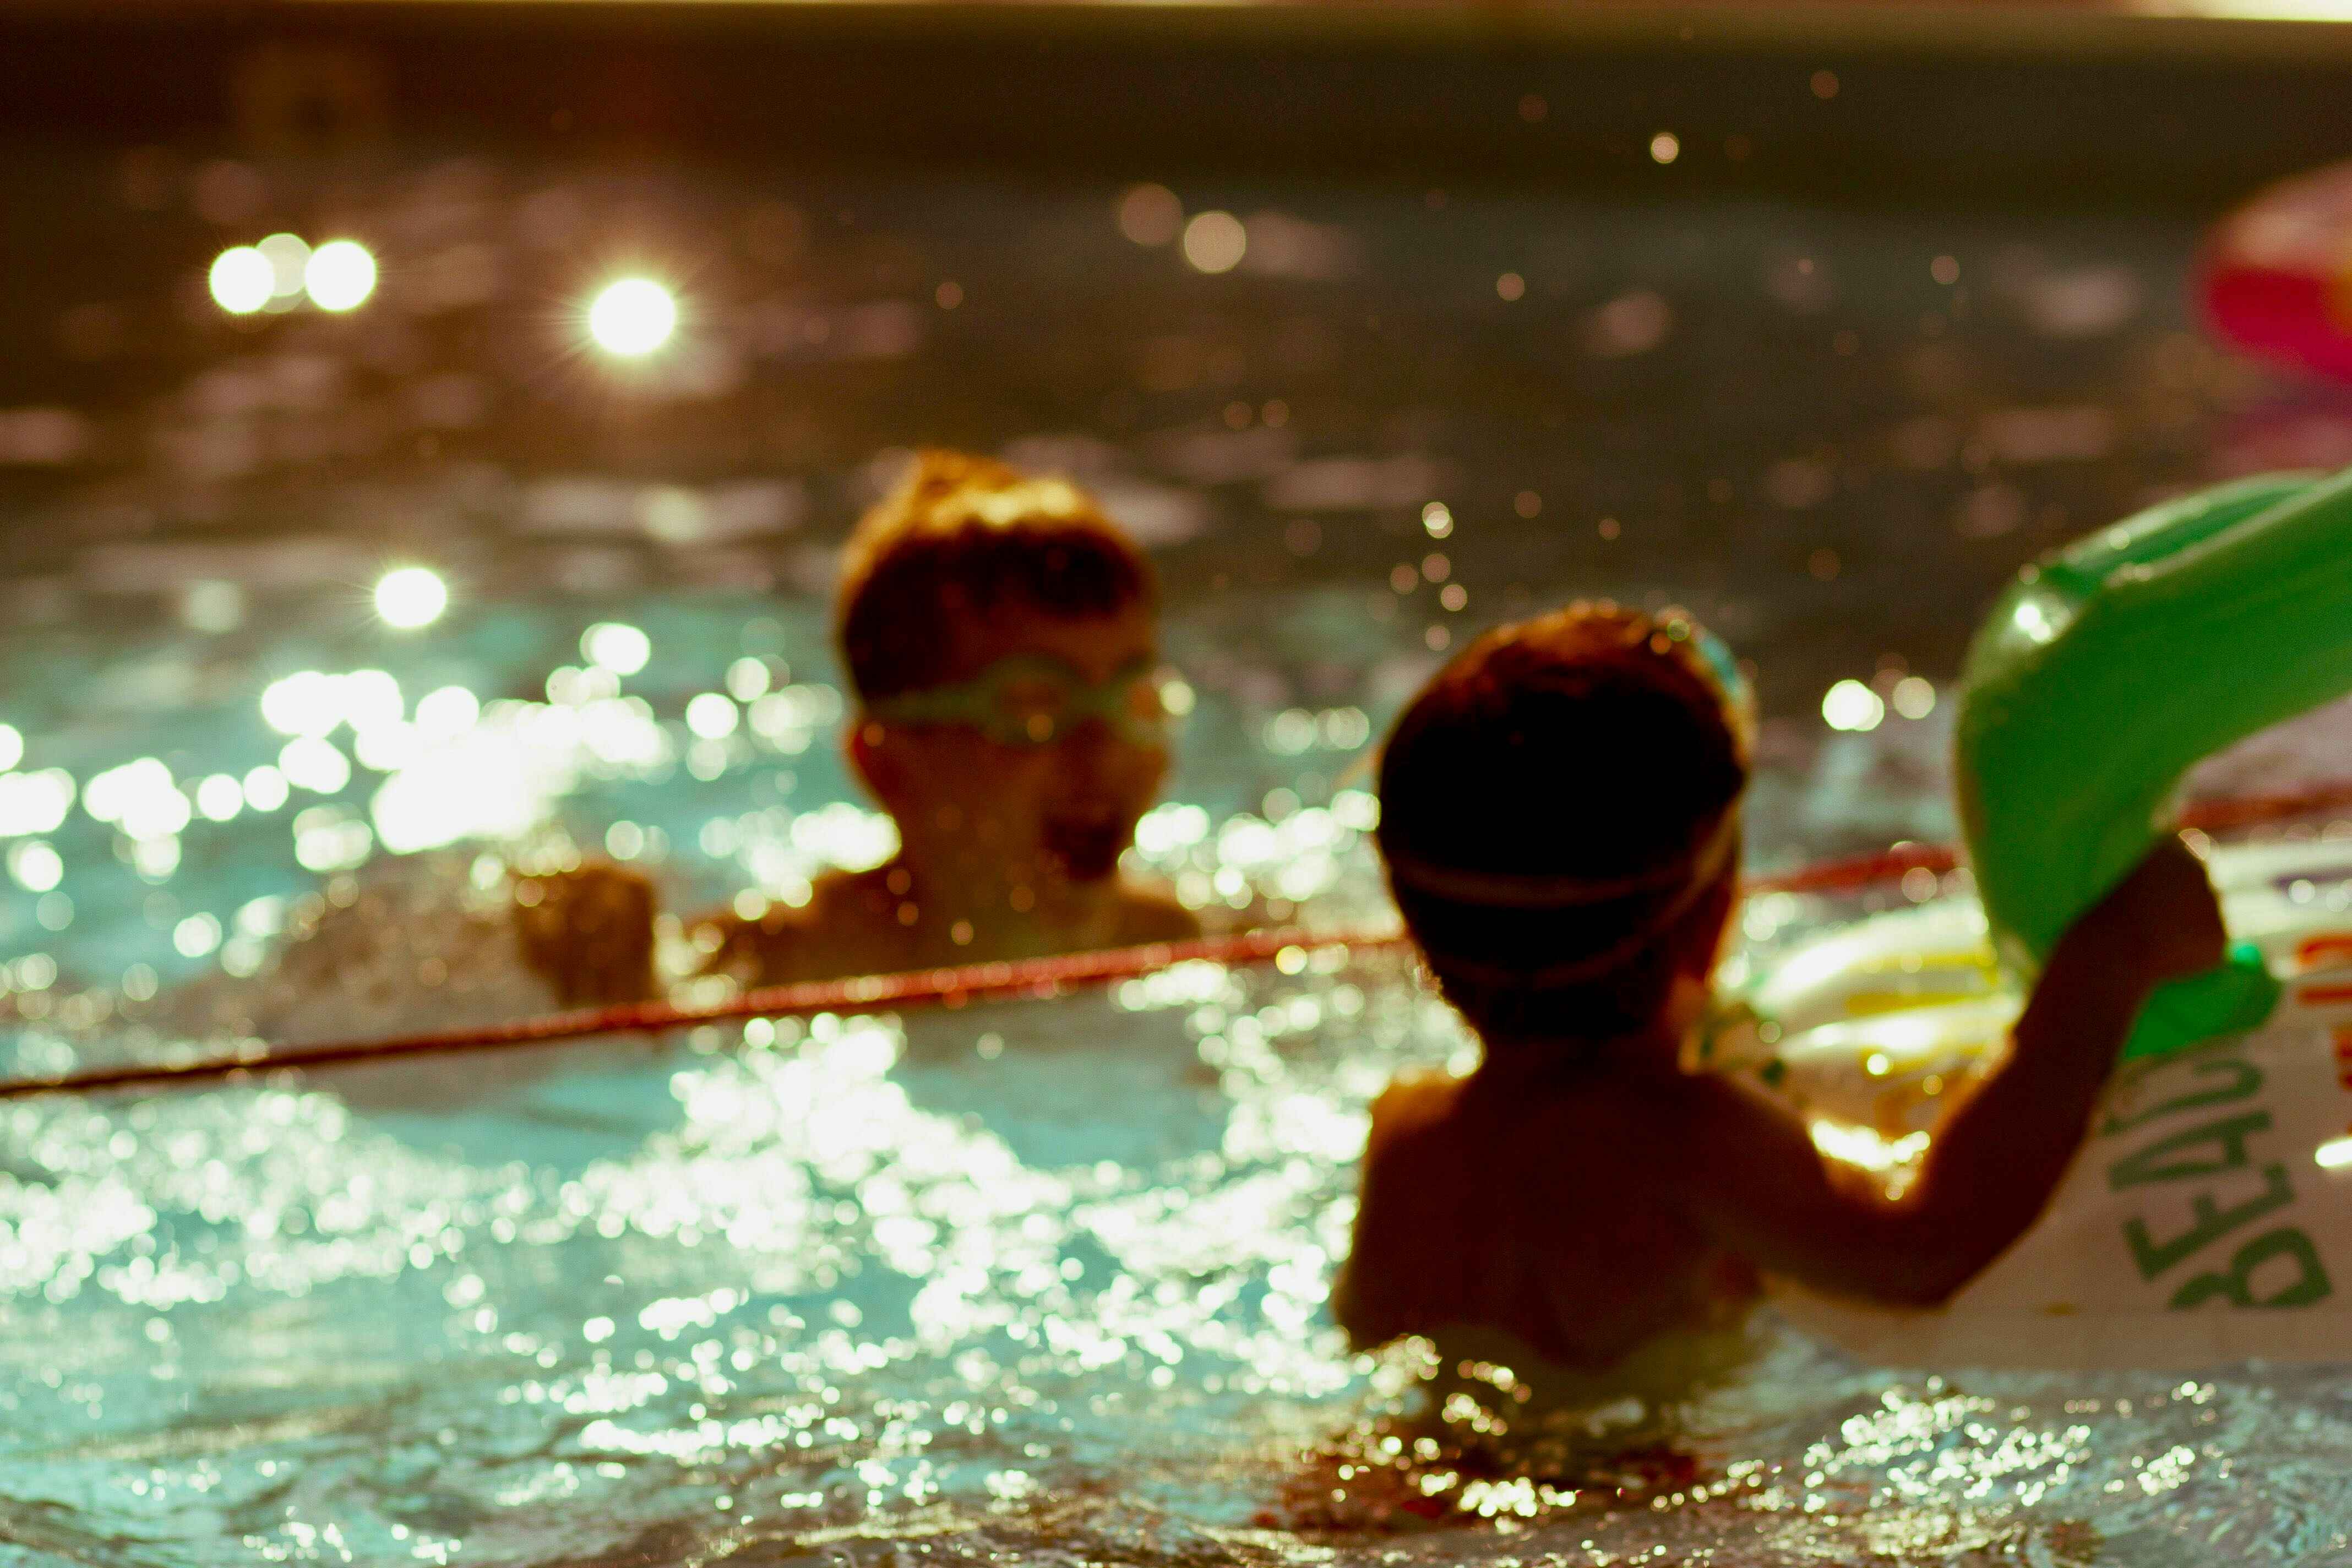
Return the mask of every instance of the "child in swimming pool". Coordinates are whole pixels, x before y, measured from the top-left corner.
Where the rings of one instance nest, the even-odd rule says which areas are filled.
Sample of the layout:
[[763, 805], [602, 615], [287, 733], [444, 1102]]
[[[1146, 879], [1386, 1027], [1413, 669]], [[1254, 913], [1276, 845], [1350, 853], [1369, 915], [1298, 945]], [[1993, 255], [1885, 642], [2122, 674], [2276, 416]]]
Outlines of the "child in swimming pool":
[[1738, 671], [1687, 616], [1647, 617], [1609, 605], [1580, 605], [1481, 637], [1434, 679], [1401, 717], [1381, 761], [1380, 842], [1397, 903], [1439, 989], [1482, 1037], [1486, 1058], [1471, 1075], [1401, 1078], [1374, 1104], [1353, 1253], [1335, 1292], [1336, 1316], [1360, 1346], [1406, 1335], [1497, 1331], [1551, 1362], [1591, 1372], [1615, 1367], [1665, 1331], [1736, 1326], [1769, 1270], [1830, 1292], [1903, 1305], [1941, 1302], [2033, 1222], [2073, 1156], [2140, 1003], [2157, 984], [2213, 964], [2224, 947], [2218, 909], [2200, 864], [2177, 838], [2163, 843], [2058, 943], [2014, 1029], [2009, 1056], [1944, 1115], [1920, 1172], [1899, 1200], [1817, 1151], [1802, 1121], [1783, 1101], [1733, 1076], [1690, 1070], [1688, 1046], [1710, 1012], [1709, 979], [1735, 900], [1751, 721]]
[[[1122, 877], [1118, 865], [1167, 769], [1157, 654], [1156, 584], [1150, 562], [1083, 492], [1061, 479], [1030, 479], [989, 459], [935, 450], [922, 454], [906, 481], [862, 521], [848, 544], [836, 607], [837, 631], [856, 700], [845, 742], [853, 766], [897, 824], [902, 847], [886, 866], [820, 878], [806, 906], [706, 916], [693, 927], [710, 972], [765, 985], [1191, 938], [1199, 925], [1169, 894]], [[514, 918], [527, 961], [572, 1005], [652, 995], [652, 889], [636, 872], [600, 864], [517, 882]]]
[[848, 545], [837, 605], [838, 634], [856, 703], [846, 739], [853, 767], [898, 824], [902, 848], [885, 867], [823, 878], [807, 907], [706, 921], [713, 968], [761, 984], [1185, 939], [1199, 932], [1192, 916], [1166, 893], [1123, 878], [1118, 863], [1162, 780], [1168, 762], [1159, 690], [1156, 584], [1150, 562], [1083, 491], [1059, 479], [1029, 479], [987, 458], [925, 452], [903, 484], [862, 521]]

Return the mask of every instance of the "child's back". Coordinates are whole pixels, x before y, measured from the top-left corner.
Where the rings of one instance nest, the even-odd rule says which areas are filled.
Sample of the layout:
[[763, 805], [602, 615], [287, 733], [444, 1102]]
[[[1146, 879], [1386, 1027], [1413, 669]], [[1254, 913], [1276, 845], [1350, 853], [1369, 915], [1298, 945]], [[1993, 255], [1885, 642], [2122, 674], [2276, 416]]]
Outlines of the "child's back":
[[1735, 900], [1748, 718], [1729, 657], [1688, 621], [1582, 605], [1483, 637], [1438, 676], [1402, 716], [1382, 761], [1381, 843], [1398, 903], [1440, 989], [1483, 1037], [1486, 1061], [1466, 1079], [1411, 1079], [1375, 1104], [1355, 1246], [1336, 1310], [1359, 1343], [1469, 1326], [1506, 1331], [1553, 1360], [1604, 1367], [1661, 1332], [1722, 1325], [1755, 1297], [1759, 1270], [1785, 1274], [1828, 1292], [1913, 1305], [1940, 1301], [1998, 1255], [2036, 1217], [2083, 1138], [2094, 1101], [2149, 988], [2214, 962], [2223, 939], [2200, 863], [2169, 838], [2065, 934], [2013, 1032], [2010, 1055], [1946, 1114], [1923, 1168], [1901, 1198], [1819, 1152], [1796, 1110], [1754, 1084], [1685, 1068], [1686, 1044], [1710, 1010], [1709, 979]]
[[1708, 1331], [1735, 1323], [1759, 1293], [1754, 1268], [1717, 1242], [1683, 1210], [1666, 1163], [1675, 1156], [1623, 1087], [1607, 1076], [1582, 1072], [1531, 1087], [1507, 1069], [1486, 1068], [1465, 1079], [1435, 1074], [1400, 1079], [1376, 1103], [1356, 1241], [1360, 1258], [1416, 1258], [1415, 1268], [1353, 1269], [1340, 1286], [1336, 1310], [1359, 1342], [1374, 1343], [1405, 1334], [1488, 1326], [1507, 1331], [1554, 1363], [1596, 1370], [1613, 1365], [1662, 1331]]

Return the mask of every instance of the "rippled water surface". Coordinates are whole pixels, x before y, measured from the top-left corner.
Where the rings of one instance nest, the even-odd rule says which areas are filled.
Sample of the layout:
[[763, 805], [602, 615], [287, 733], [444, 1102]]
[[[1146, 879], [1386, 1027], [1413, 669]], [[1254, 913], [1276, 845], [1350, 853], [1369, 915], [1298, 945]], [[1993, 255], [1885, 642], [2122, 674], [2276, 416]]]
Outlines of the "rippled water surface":
[[[1690, 203], [1603, 208], [1493, 195], [1242, 188], [1176, 192], [1185, 210], [1239, 214], [1251, 248], [1222, 276], [1134, 238], [1134, 192], [636, 174], [467, 161], [371, 170], [265, 169], [129, 148], [99, 158], [0, 159], [8, 201], [108, 268], [8, 267], [0, 494], [14, 553], [0, 582], [0, 969], [17, 1068], [152, 1055], [215, 1027], [292, 1038], [509, 1014], [545, 1000], [478, 934], [506, 865], [599, 852], [646, 867], [674, 909], [798, 891], [822, 868], [887, 851], [839, 764], [823, 601], [836, 542], [905, 446], [948, 440], [1077, 472], [1152, 544], [1169, 584], [1168, 655], [1197, 695], [1170, 803], [1147, 820], [1139, 857], [1206, 908], [1283, 902], [1331, 923], [1381, 911], [1362, 839], [1366, 743], [1444, 650], [1506, 613], [1586, 592], [1688, 601], [1759, 661], [1769, 721], [1750, 852], [1759, 865], [1949, 831], [1941, 764], [1949, 679], [1972, 616], [2019, 562], [2170, 485], [2352, 449], [2326, 398], [2266, 384], [2192, 334], [2179, 297], [2194, 235], [2118, 220], [1892, 218]], [[2330, 1371], [1924, 1380], [1860, 1367], [1765, 1321], [1750, 1363], [1688, 1409], [1559, 1406], [1499, 1374], [1347, 1357], [1324, 1311], [1371, 1096], [1398, 1066], [1458, 1058], [1465, 1041], [1391, 958], [1239, 971], [1200, 966], [1062, 1002], [698, 1031], [174, 1094], [10, 1102], [0, 1122], [0, 1556], [27, 1563], [939, 1562], [2350, 1563], [2352, 1384]], [[297, 308], [230, 321], [204, 292], [213, 252], [280, 229], [363, 237], [383, 259], [379, 297], [346, 317]], [[650, 256], [682, 289], [688, 330], [674, 355], [630, 370], [582, 346], [582, 290]], [[2233, 759], [2232, 788], [2327, 775], [2342, 715]], [[447, 613], [421, 631], [383, 626], [369, 595], [386, 571], [421, 563], [450, 587]], [[1845, 911], [1784, 899], [1750, 912], [1758, 943]]]

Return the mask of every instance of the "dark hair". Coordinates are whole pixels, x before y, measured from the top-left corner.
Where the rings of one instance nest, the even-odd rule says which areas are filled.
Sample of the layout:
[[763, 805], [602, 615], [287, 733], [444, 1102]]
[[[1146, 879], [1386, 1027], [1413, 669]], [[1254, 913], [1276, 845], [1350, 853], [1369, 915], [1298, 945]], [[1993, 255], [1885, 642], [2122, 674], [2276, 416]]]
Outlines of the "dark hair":
[[1676, 977], [1711, 965], [1738, 880], [1737, 803], [1747, 779], [1745, 723], [1692, 643], [1696, 631], [1684, 616], [1652, 618], [1606, 604], [1579, 605], [1483, 636], [1438, 674], [1402, 715], [1382, 753], [1379, 837], [1396, 901], [1444, 993], [1480, 1028], [1556, 1038], [1601, 1038], [1640, 1028], [1658, 1015]]
[[936, 685], [953, 675], [962, 626], [1016, 607], [1071, 619], [1112, 615], [1134, 603], [1157, 604], [1157, 584], [1149, 560], [1085, 493], [1065, 479], [1027, 478], [993, 460], [946, 451], [925, 451], [903, 483], [861, 520], [847, 546], [837, 605], [838, 634], [853, 687], [868, 700]]

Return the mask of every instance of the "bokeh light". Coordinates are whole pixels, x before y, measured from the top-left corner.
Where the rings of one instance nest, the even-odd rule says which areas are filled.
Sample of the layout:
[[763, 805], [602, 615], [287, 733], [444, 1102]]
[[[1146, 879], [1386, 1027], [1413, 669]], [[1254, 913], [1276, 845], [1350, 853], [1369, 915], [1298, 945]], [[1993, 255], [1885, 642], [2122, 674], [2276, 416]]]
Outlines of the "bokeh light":
[[1822, 706], [1824, 721], [1832, 729], [1844, 731], [1867, 731], [1875, 729], [1885, 717], [1885, 704], [1876, 692], [1861, 681], [1849, 679], [1837, 681], [1824, 696]]
[[11, 874], [19, 884], [29, 891], [47, 892], [58, 887], [63, 877], [63, 861], [54, 848], [43, 840], [30, 840], [17, 845], [10, 851], [8, 863]]
[[266, 813], [278, 810], [285, 805], [289, 797], [289, 786], [281, 771], [273, 764], [260, 764], [247, 771], [242, 782], [242, 792], [247, 805], [255, 811]]
[[1181, 248], [1188, 263], [1205, 274], [1227, 273], [1238, 265], [1247, 251], [1247, 234], [1244, 223], [1230, 213], [1213, 210], [1199, 214], [1184, 226]]
[[1906, 677], [1897, 681], [1892, 691], [1892, 704], [1895, 710], [1906, 719], [1916, 720], [1925, 718], [1935, 709], [1937, 695], [1933, 683], [1925, 678], [1914, 675]]
[[271, 298], [289, 301], [303, 292], [306, 272], [312, 252], [307, 242], [292, 233], [280, 232], [267, 237], [255, 247], [271, 267]]
[[421, 628], [437, 620], [446, 608], [449, 595], [446, 584], [438, 574], [427, 567], [409, 566], [390, 571], [377, 584], [373, 596], [379, 617], [389, 626], [405, 630]]
[[373, 292], [377, 279], [376, 262], [371, 253], [355, 240], [339, 239], [323, 244], [310, 255], [303, 272], [304, 286], [313, 304], [322, 310], [338, 313], [361, 306]]
[[706, 740], [719, 740], [732, 734], [738, 727], [740, 716], [736, 704], [722, 693], [703, 692], [691, 699], [687, 706], [685, 716], [689, 730], [699, 738]]
[[648, 278], [627, 278], [610, 284], [598, 293], [588, 310], [588, 329], [593, 341], [606, 353], [624, 358], [640, 358], [660, 349], [673, 336], [678, 318], [677, 302], [669, 289]]
[[207, 820], [221, 822], [231, 820], [242, 811], [245, 803], [242, 790], [236, 778], [228, 773], [215, 773], [205, 778], [198, 786], [195, 796], [196, 808]]
[[1176, 238], [1183, 225], [1182, 204], [1173, 192], [1158, 184], [1143, 184], [1130, 187], [1123, 194], [1118, 208], [1118, 223], [1122, 236], [1137, 245], [1148, 247], [1166, 246]]
[[274, 293], [274, 270], [268, 258], [257, 247], [239, 246], [222, 252], [213, 262], [207, 279], [213, 300], [223, 310], [235, 315], [249, 315], [265, 308]]
[[622, 623], [600, 623], [590, 627], [582, 637], [580, 645], [583, 655], [594, 665], [620, 676], [635, 675], [644, 669], [652, 653], [649, 637], [638, 627]]

